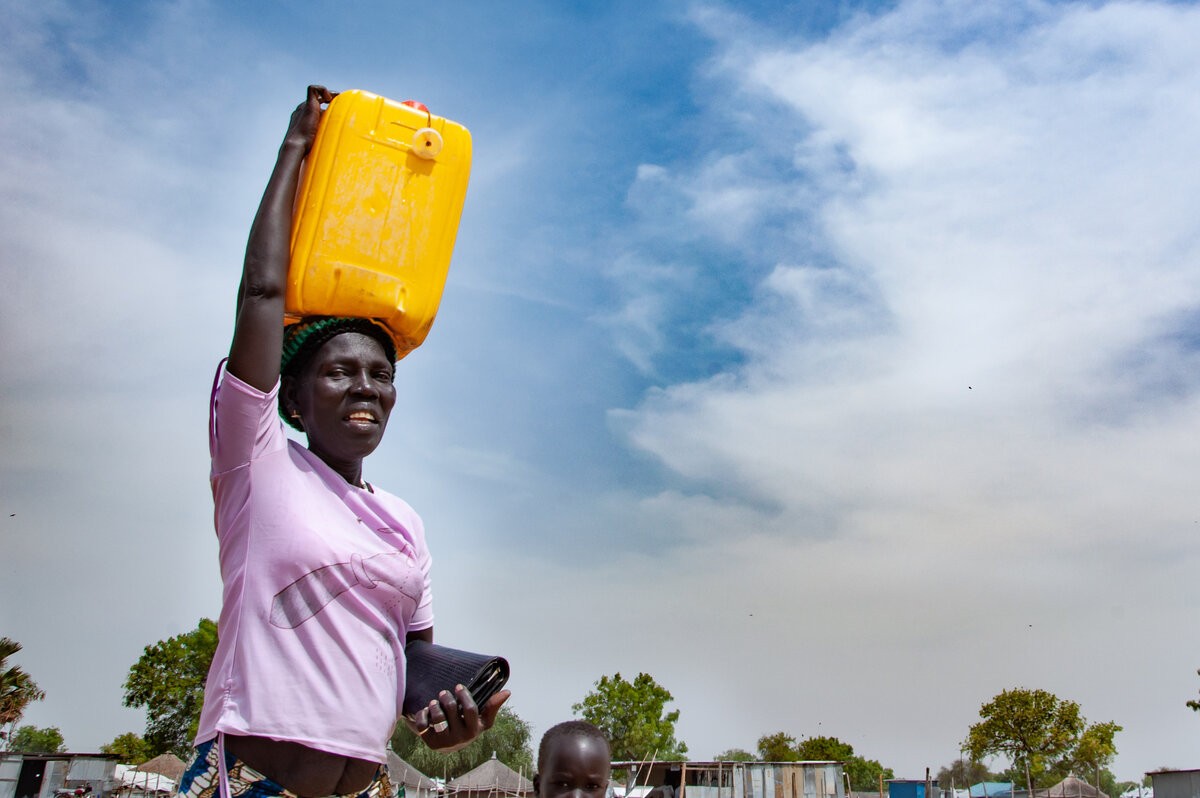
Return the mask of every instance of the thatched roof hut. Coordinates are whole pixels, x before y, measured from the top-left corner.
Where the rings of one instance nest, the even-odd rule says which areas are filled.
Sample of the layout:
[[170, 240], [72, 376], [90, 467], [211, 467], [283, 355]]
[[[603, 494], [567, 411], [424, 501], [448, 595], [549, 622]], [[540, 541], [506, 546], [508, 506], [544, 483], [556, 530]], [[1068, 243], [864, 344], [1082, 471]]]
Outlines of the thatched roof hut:
[[445, 793], [453, 798], [527, 798], [533, 794], [533, 783], [498, 760], [494, 753], [491, 759], [465, 774], [449, 782]]
[[1109, 798], [1108, 795], [1082, 780], [1073, 776], [1069, 776], [1047, 791], [1035, 790], [1036, 795], [1048, 798]]
[[401, 758], [389, 748], [387, 752], [387, 763], [390, 780], [395, 787], [404, 786], [406, 798], [433, 798], [438, 794], [439, 786], [435, 780], [425, 775]]
[[137, 771], [155, 773], [165, 776], [178, 783], [187, 768], [187, 764], [174, 754], [168, 752], [153, 758], [135, 768]]

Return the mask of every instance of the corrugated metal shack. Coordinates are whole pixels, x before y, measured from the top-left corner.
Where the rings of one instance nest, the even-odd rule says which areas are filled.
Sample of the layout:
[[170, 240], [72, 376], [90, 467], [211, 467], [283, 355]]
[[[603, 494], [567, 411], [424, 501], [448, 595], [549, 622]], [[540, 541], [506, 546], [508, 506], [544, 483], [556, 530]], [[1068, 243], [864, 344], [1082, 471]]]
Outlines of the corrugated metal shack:
[[[626, 771], [626, 795], [632, 794], [636, 788], [653, 787], [670, 787], [673, 794], [670, 798], [847, 798], [841, 762], [816, 761], [794, 762], [690, 762], [613, 762], [612, 769]], [[683, 796], [679, 795], [681, 785]]]
[[1147, 775], [1151, 776], [1154, 798], [1200, 798], [1200, 770], [1191, 769], [1187, 770], [1168, 770], [1152, 772]]
[[0, 756], [0, 798], [51, 798], [76, 790], [88, 790], [91, 796], [100, 796], [112, 791], [115, 757], [105, 754], [32, 754], [10, 753]]

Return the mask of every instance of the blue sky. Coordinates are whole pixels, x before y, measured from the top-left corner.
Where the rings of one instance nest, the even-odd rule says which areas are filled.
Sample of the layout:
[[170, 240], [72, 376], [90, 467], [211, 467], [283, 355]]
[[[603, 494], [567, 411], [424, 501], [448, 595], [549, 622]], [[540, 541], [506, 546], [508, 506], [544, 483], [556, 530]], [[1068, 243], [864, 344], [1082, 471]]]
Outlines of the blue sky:
[[439, 318], [424, 346], [400, 364], [398, 410], [365, 475], [408, 499], [424, 516], [433, 548], [438, 639], [506, 654], [513, 664], [514, 708], [540, 731], [564, 717], [601, 674], [649, 672], [675, 694], [680, 736], [701, 759], [775, 731], [835, 735], [909, 778], [952, 761], [980, 705], [1007, 687], [1039, 687], [1079, 702], [1087, 718], [1122, 723], [1115, 773], [1125, 779], [1162, 766], [1194, 767], [1200, 719], [1183, 705], [1200, 690], [1198, 559], [1200, 223], [1196, 219], [1200, 12], [1193, 4], [900, 1], [896, 3], [436, 3], [2, 2], [0, 66], [10, 111], [0, 119], [0, 367], [1, 632], [25, 644], [20, 660], [49, 694], [26, 720], [60, 727], [74, 750], [90, 750], [143, 721], [120, 705], [120, 682], [143, 646], [217, 614], [219, 594], [204, 437], [207, 388], [227, 344], [245, 234], [290, 112], [309, 81], [417, 100], [471, 128], [475, 149], [471, 184]]

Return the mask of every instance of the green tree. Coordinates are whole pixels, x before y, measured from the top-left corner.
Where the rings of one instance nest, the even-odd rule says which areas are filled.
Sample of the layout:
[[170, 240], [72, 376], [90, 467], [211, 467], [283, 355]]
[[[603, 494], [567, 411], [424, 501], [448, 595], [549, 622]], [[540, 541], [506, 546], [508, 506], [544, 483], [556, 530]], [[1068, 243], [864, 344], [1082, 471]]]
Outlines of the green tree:
[[530, 745], [531, 731], [529, 724], [508, 707], [503, 705], [498, 714], [494, 725], [469, 745], [455, 753], [443, 754], [430, 750], [402, 720], [391, 738], [391, 747], [399, 756], [421, 772], [436, 777], [455, 778], [486, 762], [495, 753], [497, 759], [509, 767], [528, 776], [533, 773], [533, 758]]
[[739, 748], [731, 748], [715, 756], [713, 761], [726, 762], [740, 762], [755, 761], [755, 756], [749, 752]]
[[800, 760], [815, 761], [837, 761], [844, 762], [854, 758], [854, 750], [852, 745], [845, 743], [834, 737], [819, 736], [806, 738], [796, 746], [796, 752]]
[[849, 777], [852, 791], [871, 791], [877, 789], [881, 777], [885, 781], [895, 778], [893, 769], [883, 767], [879, 761], [870, 759], [860, 756], [855, 756], [845, 762], [845, 771]]
[[100, 746], [100, 752], [117, 756], [122, 764], [139, 765], [152, 758], [150, 746], [141, 736], [133, 732], [127, 732], [117, 736], [110, 742]]
[[796, 738], [782, 731], [761, 736], [757, 742], [757, 750], [761, 761], [770, 762], [782, 762], [797, 761], [800, 757], [796, 750]]
[[844, 769], [850, 780], [852, 791], [870, 791], [878, 788], [879, 778], [890, 779], [895, 777], [892, 769], [883, 767], [880, 762], [856, 755], [852, 745], [830, 736], [808, 737], [796, 746], [796, 752], [799, 760], [828, 761], [844, 762]]
[[980, 708], [981, 722], [970, 727], [965, 746], [975, 760], [990, 754], [1003, 754], [1013, 762], [1013, 769], [1023, 773], [1027, 790], [1031, 791], [1044, 774], [1061, 773], [1064, 767], [1068, 768], [1080, 752], [1094, 760], [1098, 757], [1109, 759], [1117, 753], [1111, 737], [1122, 728], [1111, 722], [1088, 726], [1075, 702], [1060, 699], [1047, 691], [1019, 688], [1004, 691]]
[[201, 619], [196, 629], [146, 647], [141, 657], [131, 668], [124, 686], [124, 705], [130, 707], [146, 707], [147, 723], [144, 738], [152, 756], [171, 751], [185, 759], [190, 755], [191, 743], [197, 730], [206, 676], [217, 646], [217, 626], [211, 619]]
[[43, 699], [45, 694], [22, 668], [9, 662], [10, 658], [22, 649], [22, 645], [6, 637], [0, 637], [0, 737], [6, 737], [5, 729], [9, 735], [29, 703]]
[[1117, 798], [1126, 788], [1120, 785], [1115, 776], [1108, 768], [1103, 768], [1099, 771], [1096, 783], [1100, 791], [1108, 795], [1112, 798]]
[[618, 672], [611, 677], [603, 676], [581, 702], [572, 706], [574, 712], [603, 731], [610, 743], [614, 760], [643, 760], [653, 757], [659, 760], [681, 759], [687, 752], [686, 744], [675, 739], [674, 728], [680, 714], [679, 709], [665, 714], [664, 705], [673, 700], [671, 693], [647, 674], [641, 673], [631, 682], [624, 680]]
[[[1194, 711], [1200, 711], [1200, 700], [1193, 699], [1187, 701], [1186, 705]], [[1200, 669], [1197, 670], [1197, 675], [1200, 675]]]
[[1000, 780], [999, 774], [992, 773], [981, 762], [968, 760], [960, 758], [952, 762], [938, 771], [936, 778], [940, 787], [944, 789], [963, 789], [975, 784], [983, 782]]
[[1115, 782], [1113, 786], [1114, 792], [1105, 791], [1111, 798], [1115, 798], [1130, 789], [1135, 789], [1139, 786], [1137, 781], [1122, 781], [1120, 782]]
[[[1115, 734], [1123, 729], [1113, 721], [1089, 725], [1080, 736], [1073, 752], [1067, 761], [1069, 769], [1067, 775], [1073, 772], [1087, 780], [1092, 781], [1097, 788], [1103, 790], [1101, 784], [1107, 771], [1107, 766], [1115, 756], [1117, 752], [1114, 741]], [[1110, 789], [1115, 783], [1112, 773], [1107, 773]]]
[[60, 730], [56, 727], [38, 728], [31, 725], [20, 726], [12, 736], [10, 742], [10, 750], [26, 753], [34, 753], [47, 754], [60, 753], [65, 751], [64, 739]]

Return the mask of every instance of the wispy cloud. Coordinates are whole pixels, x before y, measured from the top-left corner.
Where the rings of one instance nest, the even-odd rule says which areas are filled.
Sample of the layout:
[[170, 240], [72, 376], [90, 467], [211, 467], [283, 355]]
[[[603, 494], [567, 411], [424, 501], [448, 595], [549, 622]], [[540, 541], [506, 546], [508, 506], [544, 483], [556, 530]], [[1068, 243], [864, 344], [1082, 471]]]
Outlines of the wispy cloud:
[[[1144, 4], [947, 3], [916, 0], [875, 16], [859, 16], [822, 40], [792, 40], [723, 11], [701, 8], [693, 16], [720, 45], [709, 78], [732, 83], [744, 114], [728, 116], [726, 137], [741, 144], [735, 155], [712, 154], [689, 170], [652, 173], [660, 191], [688, 199], [678, 216], [714, 238], [743, 243], [747, 263], [761, 259], [760, 236], [790, 241], [736, 318], [715, 321], [712, 330], [747, 357], [718, 375], [652, 391], [636, 408], [612, 414], [632, 445], [658, 459], [690, 487], [671, 501], [685, 518], [723, 490], [724, 500], [767, 511], [753, 529], [772, 540], [770, 560], [854, 570], [845, 588], [882, 627], [844, 608], [833, 613], [879, 635], [890, 629], [907, 636], [972, 616], [991, 626], [1018, 628], [1020, 617], [1070, 616], [1080, 643], [1113, 627], [1110, 612], [1096, 609], [1113, 579], [1155, 584], [1180, 577], [1179, 558], [1196, 563], [1193, 491], [1186, 484], [1200, 465], [1191, 442], [1200, 430], [1194, 315], [1200, 290], [1200, 226], [1188, 200], [1200, 186], [1192, 141], [1200, 126], [1190, 97], [1200, 85], [1200, 59], [1188, 40], [1200, 32], [1200, 16], [1194, 7]], [[982, 587], [1020, 593], [1018, 602], [997, 604], [976, 592]], [[953, 610], [923, 596], [966, 589]], [[791, 168], [766, 178], [782, 147], [792, 152]], [[1171, 581], [1176, 600], [1195, 607], [1195, 590]], [[1129, 701], [1115, 697], [1101, 712], [1137, 713]], [[917, 610], [919, 621], [894, 616], [883, 604]], [[932, 657], [953, 655], [944, 642], [929, 644]], [[712, 540], [741, 532], [711, 524]], [[1065, 592], [1092, 597], [1073, 608]], [[792, 214], [779, 234], [779, 207]], [[966, 684], [943, 688], [964, 699]]]
[[[664, 458], [675, 454], [657, 431], [667, 417], [692, 415], [703, 401], [727, 403], [721, 425], [686, 423], [691, 429], [737, 428], [736, 417], [764, 418], [751, 409], [771, 396], [786, 397], [781, 427], [820, 437], [864, 432], [824, 413], [864, 415], [886, 429], [908, 414], [938, 416], [941, 424], [974, 423], [981, 413], [1019, 413], [1021, 426], [1047, 425], [1061, 435], [1092, 435], [1085, 408], [1099, 397], [1128, 393], [1128, 385], [1112, 379], [1133, 350], [1144, 351], [1155, 373], [1186, 367], [1191, 338], [1176, 329], [1194, 308], [1198, 286], [1196, 224], [1183, 198], [1193, 190], [1200, 174], [1189, 157], [1192, 111], [1152, 99], [1186, 91], [1196, 83], [1198, 62], [1163, 50], [1198, 19], [1188, 8], [1026, 5], [1009, 37], [987, 36], [994, 24], [1013, 23], [1008, 9], [934, 16], [928, 4], [915, 2], [877, 20], [862, 20], [822, 44], [786, 46], [725, 41], [723, 67], [761, 100], [795, 114], [792, 128], [739, 127], [741, 138], [757, 141], [790, 135], [800, 165], [826, 189], [811, 217], [794, 220], [796, 230], [815, 227], [834, 262], [808, 265], [803, 245], [761, 283], [757, 303], [722, 329], [725, 337], [756, 358], [729, 380], [671, 388], [651, 402], [656, 422], [642, 427]], [[784, 196], [801, 191], [790, 178], [763, 190]], [[1165, 33], [1159, 48], [1143, 46], [1154, 23]], [[1173, 402], [1189, 402], [1185, 379], [1174, 381]], [[760, 452], [750, 447], [740, 458], [750, 468]], [[707, 213], [708, 196], [685, 213]], [[737, 450], [741, 436], [733, 435], [721, 450]], [[892, 454], [903, 459], [907, 435]]]

